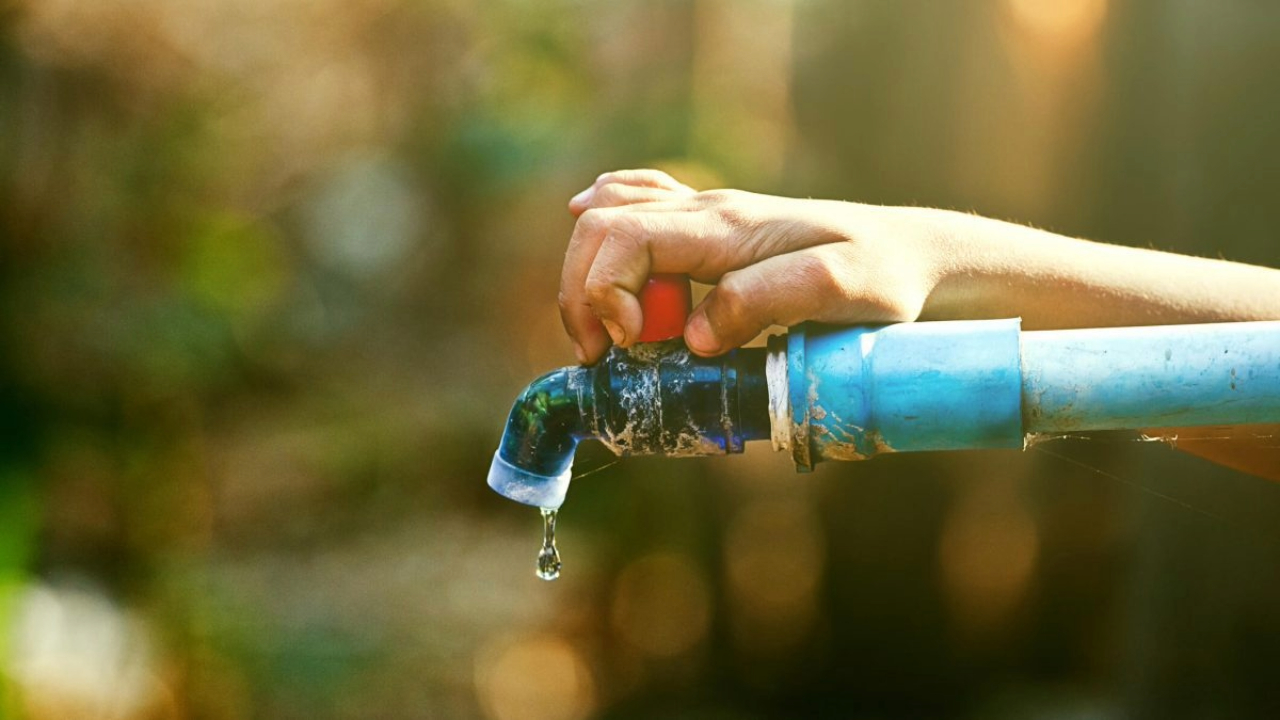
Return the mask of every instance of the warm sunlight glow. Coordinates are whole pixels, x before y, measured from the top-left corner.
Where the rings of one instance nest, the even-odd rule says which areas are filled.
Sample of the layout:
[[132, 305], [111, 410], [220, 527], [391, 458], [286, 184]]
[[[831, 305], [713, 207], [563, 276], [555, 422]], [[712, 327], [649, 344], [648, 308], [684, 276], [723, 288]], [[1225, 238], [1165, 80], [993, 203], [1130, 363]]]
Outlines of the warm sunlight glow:
[[1041, 40], [1072, 45], [1089, 39], [1096, 35], [1105, 17], [1107, 10], [1107, 0], [1005, 0], [1006, 6], [1012, 18], [1023, 31], [1036, 36]]

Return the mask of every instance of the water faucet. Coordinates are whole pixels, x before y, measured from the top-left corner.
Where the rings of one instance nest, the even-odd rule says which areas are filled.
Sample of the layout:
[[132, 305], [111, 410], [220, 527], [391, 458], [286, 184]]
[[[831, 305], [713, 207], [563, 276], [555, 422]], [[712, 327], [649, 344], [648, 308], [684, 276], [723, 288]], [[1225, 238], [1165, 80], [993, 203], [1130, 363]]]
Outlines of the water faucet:
[[742, 453], [745, 441], [769, 438], [768, 393], [764, 383], [765, 349], [741, 349], [717, 358], [702, 358], [690, 353], [679, 339], [635, 346], [630, 351], [614, 348], [598, 363], [589, 367], [565, 367], [546, 374], [534, 381], [515, 402], [488, 476], [489, 485], [505, 496], [522, 503], [547, 508], [559, 508], [568, 487], [574, 452], [580, 440], [598, 439], [619, 456], [641, 455], [690, 456]]
[[655, 454], [673, 456], [719, 455], [742, 452], [746, 441], [771, 439], [775, 450], [790, 451], [798, 471], [810, 471], [819, 461], [864, 459], [888, 452], [997, 448], [1021, 449], [1035, 435], [1107, 430], [1280, 422], [1280, 321], [1022, 332], [1018, 318], [845, 327], [806, 323], [770, 338], [766, 348], [743, 348], [710, 360], [691, 354], [678, 337], [610, 351], [596, 366], [557, 369], [533, 382], [515, 403], [488, 477], [490, 487], [517, 502], [548, 508], [560, 507], [568, 487], [574, 450], [581, 440], [595, 437], [619, 455]]

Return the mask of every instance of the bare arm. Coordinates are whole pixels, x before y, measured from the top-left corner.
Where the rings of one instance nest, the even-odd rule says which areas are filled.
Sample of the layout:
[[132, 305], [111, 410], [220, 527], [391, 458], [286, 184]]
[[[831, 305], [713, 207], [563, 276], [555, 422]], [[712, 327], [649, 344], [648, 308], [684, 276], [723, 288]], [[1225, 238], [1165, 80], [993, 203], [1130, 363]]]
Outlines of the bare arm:
[[1026, 329], [1119, 326], [1280, 319], [1280, 270], [1223, 261], [1077, 240], [1014, 224], [943, 211], [922, 210], [936, 217], [942, 232], [942, 272], [925, 305], [922, 318], [937, 319], [1021, 316]]
[[569, 203], [578, 219], [566, 256], [560, 294], [563, 321], [583, 363], [597, 360], [612, 342], [627, 347], [637, 338], [643, 321], [636, 295], [651, 272], [683, 273], [716, 286], [691, 315], [684, 334], [689, 347], [699, 354], [715, 355], [740, 345], [771, 324], [790, 325], [806, 320], [850, 323], [1021, 316], [1027, 329], [1280, 319], [1280, 270], [1078, 240], [1018, 225], [950, 211], [783, 198], [729, 190], [698, 193], [658, 170], [608, 172]]

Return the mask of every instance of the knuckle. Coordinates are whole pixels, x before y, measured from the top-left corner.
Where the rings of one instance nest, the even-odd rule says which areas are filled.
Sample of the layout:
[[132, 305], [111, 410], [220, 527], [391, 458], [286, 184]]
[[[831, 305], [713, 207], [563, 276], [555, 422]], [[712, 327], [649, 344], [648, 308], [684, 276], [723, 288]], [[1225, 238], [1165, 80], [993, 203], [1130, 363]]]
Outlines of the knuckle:
[[737, 191], [730, 189], [714, 189], [712, 190], [706, 190], [696, 193], [695, 198], [706, 205], [713, 206], [717, 206], [730, 203], [734, 198]]
[[[747, 233], [757, 228], [759, 224], [749, 209], [740, 205], [723, 205], [716, 210], [720, 222], [737, 233]], [[767, 234], [758, 239], [763, 240], [767, 238]]]
[[630, 168], [612, 173], [611, 176], [617, 181], [628, 184], [641, 185], [650, 185], [656, 182], [660, 182], [668, 177], [662, 171], [650, 168]]
[[644, 225], [635, 214], [625, 213], [616, 216], [609, 228], [605, 242], [624, 251], [638, 251], [643, 249], [647, 236]]
[[645, 171], [652, 180], [657, 186], [672, 188], [680, 185], [673, 176], [664, 171], [656, 169], [649, 169]]
[[559, 292], [557, 296], [557, 304], [562, 314], [567, 313], [572, 307], [574, 300], [569, 293], [562, 289]]
[[611, 295], [612, 289], [612, 285], [610, 281], [602, 277], [597, 276], [593, 274], [586, 279], [584, 286], [584, 292], [589, 303], [597, 310], [602, 306], [607, 303]]
[[716, 190], [711, 192], [711, 197], [703, 200], [721, 222], [732, 228], [739, 229], [749, 229], [758, 224], [750, 203], [745, 201], [744, 193], [737, 190]]
[[608, 206], [620, 204], [624, 201], [624, 187], [620, 183], [612, 182], [608, 182], [600, 187], [593, 196], [593, 204], [604, 206]]
[[716, 287], [716, 308], [719, 319], [722, 323], [736, 323], [744, 318], [748, 313], [750, 301], [750, 291], [740, 277], [731, 273], [724, 276]]
[[609, 172], [602, 174], [596, 181], [597, 186], [601, 186], [609, 184], [618, 184], [629, 185], [638, 183], [638, 176], [642, 176], [644, 171], [631, 169], [623, 169]]
[[581, 214], [577, 221], [577, 230], [588, 235], [603, 233], [609, 227], [609, 214], [600, 208], [593, 207], [588, 209]]

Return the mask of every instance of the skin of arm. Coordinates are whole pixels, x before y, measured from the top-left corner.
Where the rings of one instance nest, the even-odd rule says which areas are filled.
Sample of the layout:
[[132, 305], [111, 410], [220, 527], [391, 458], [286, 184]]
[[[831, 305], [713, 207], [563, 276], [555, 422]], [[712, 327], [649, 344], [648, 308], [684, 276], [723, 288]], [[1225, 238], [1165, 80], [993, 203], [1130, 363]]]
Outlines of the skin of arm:
[[941, 227], [941, 270], [922, 314], [922, 319], [1005, 317], [1019, 313], [1027, 330], [1280, 319], [1280, 270], [1224, 261], [1078, 240], [1010, 223], [944, 211], [926, 210]]
[[[612, 344], [631, 346], [644, 324], [637, 295], [651, 273], [678, 273], [715, 286], [689, 316], [683, 337], [693, 353], [710, 356], [738, 347], [772, 324], [791, 325], [807, 320], [842, 323], [1019, 317], [1027, 330], [1280, 319], [1280, 270], [1075, 239], [1024, 226], [953, 211], [776, 197], [733, 190], [694, 191], [660, 170], [626, 170], [606, 173], [569, 202], [577, 221], [566, 254], [559, 295], [562, 319], [581, 363], [595, 362]], [[1253, 428], [1243, 431], [1215, 429], [1215, 440], [1192, 440], [1198, 431], [1184, 430], [1182, 448], [1211, 458], [1240, 457], [1244, 445], [1258, 450], [1244, 469], [1280, 480], [1279, 428]], [[1236, 438], [1243, 445], [1231, 449], [1223, 437]]]

